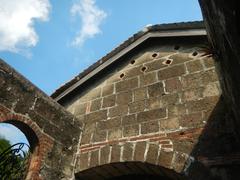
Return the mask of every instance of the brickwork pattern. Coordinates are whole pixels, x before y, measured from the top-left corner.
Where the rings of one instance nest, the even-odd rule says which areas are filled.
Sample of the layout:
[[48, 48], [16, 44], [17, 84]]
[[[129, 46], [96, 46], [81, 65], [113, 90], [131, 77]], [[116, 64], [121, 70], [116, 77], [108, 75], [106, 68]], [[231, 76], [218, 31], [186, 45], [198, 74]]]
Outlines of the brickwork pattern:
[[[147, 51], [125, 60], [129, 63], [119, 69], [93, 87], [87, 92], [82, 94], [78, 99], [68, 106], [68, 110], [77, 116], [84, 124], [84, 130], [81, 137], [81, 142], [78, 156], [77, 171], [107, 163], [119, 161], [144, 161], [170, 168], [174, 168], [178, 172], [182, 171], [188, 158], [189, 152], [196, 142], [198, 136], [208, 120], [209, 116], [219, 100], [221, 93], [218, 76], [215, 71], [214, 61], [211, 57], [207, 57], [202, 49], [197, 46], [182, 45], [181, 48], [172, 46], [159, 47], [155, 50]], [[191, 131], [193, 128], [198, 135], [189, 135], [190, 140], [187, 138], [183, 139], [188, 145], [186, 152], [176, 151], [171, 137], [176, 133]], [[150, 136], [162, 139], [154, 141]], [[94, 164], [90, 162], [97, 160]]]

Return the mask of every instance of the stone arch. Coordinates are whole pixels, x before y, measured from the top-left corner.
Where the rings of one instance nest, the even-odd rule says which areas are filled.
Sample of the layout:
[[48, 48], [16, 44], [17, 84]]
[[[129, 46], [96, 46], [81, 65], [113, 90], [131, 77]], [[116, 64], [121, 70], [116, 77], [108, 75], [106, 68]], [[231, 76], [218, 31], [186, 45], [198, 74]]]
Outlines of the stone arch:
[[91, 180], [98, 179], [107, 179], [111, 180], [116, 179], [118, 180], [134, 178], [139, 179], [148, 179], [150, 178], [154, 180], [155, 179], [162, 179], [169, 180], [184, 179], [184, 176], [178, 173], [173, 170], [169, 169], [159, 166], [148, 163], [133, 161], [131, 162], [117, 162], [103, 165], [88, 169], [81, 172], [75, 174], [75, 176], [76, 180], [89, 179], [93, 179]]
[[1, 105], [0, 106], [0, 123], [8, 123], [13, 125], [23, 132], [23, 133], [26, 137], [30, 145], [31, 156], [30, 159], [29, 166], [26, 179], [43, 179], [39, 176], [40, 174], [40, 169], [43, 161], [47, 154], [51, 149], [52, 148], [53, 140], [49, 136], [42, 132], [40, 128], [36, 123], [26, 116], [24, 115], [13, 112], [7, 108]]
[[188, 154], [174, 150], [173, 137], [170, 137], [166, 134], [151, 134], [153, 135], [136, 136], [118, 140], [101, 142], [92, 144], [84, 145], [80, 146], [80, 155], [78, 159], [77, 168], [79, 172], [95, 167], [104, 165], [112, 163], [129, 162], [140, 162], [149, 164], [165, 168], [174, 170], [176, 172], [180, 173], [184, 172], [188, 165], [189, 160], [192, 160]]

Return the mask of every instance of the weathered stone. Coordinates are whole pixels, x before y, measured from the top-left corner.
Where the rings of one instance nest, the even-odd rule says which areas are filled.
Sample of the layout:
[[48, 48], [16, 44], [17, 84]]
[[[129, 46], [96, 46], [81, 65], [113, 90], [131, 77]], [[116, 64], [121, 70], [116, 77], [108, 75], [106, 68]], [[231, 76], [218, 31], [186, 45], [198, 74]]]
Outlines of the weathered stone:
[[81, 115], [86, 113], [87, 103], [83, 103], [83, 104], [76, 105], [75, 110], [74, 114], [75, 113], [77, 115]]
[[147, 68], [147, 72], [149, 72], [161, 69], [164, 67], [168, 66], [164, 64], [163, 65], [163, 60], [155, 60], [150, 62], [145, 64], [145, 65]]
[[119, 105], [123, 104], [127, 104], [131, 102], [132, 102], [133, 97], [132, 96], [132, 92], [130, 91], [126, 92], [125, 92], [117, 94], [116, 101], [117, 104]]
[[192, 59], [190, 58], [188, 53], [186, 53], [182, 52], [182, 53], [173, 54], [172, 56], [168, 56], [170, 57], [168, 58], [173, 60], [172, 65], [181, 64], [182, 64]]
[[102, 96], [105, 96], [113, 94], [114, 90], [114, 85], [112, 84], [107, 84], [109, 85], [105, 85], [102, 89]]
[[202, 84], [201, 73], [193, 73], [195, 74], [191, 74], [184, 76], [183, 76], [182, 80], [182, 84], [184, 89], [196, 88], [200, 86]]
[[191, 101], [201, 99], [203, 96], [203, 88], [201, 87], [199, 88], [189, 89], [183, 92], [182, 99], [183, 102]]
[[179, 127], [179, 122], [178, 118], [171, 118], [169, 119], [165, 119], [160, 121], [160, 130], [164, 131], [165, 130], [169, 130], [178, 129]]
[[161, 103], [162, 107], [164, 107], [168, 105], [172, 105], [179, 104], [179, 97], [177, 93], [173, 94], [171, 94], [162, 96], [161, 99]]
[[134, 88], [137, 88], [138, 86], [138, 79], [137, 77], [135, 78], [129, 79], [118, 82], [115, 84], [116, 92], [118, 92], [130, 90]]
[[91, 141], [96, 142], [98, 142], [105, 141], [107, 136], [107, 132], [105, 131], [96, 131], [93, 135], [93, 140]]
[[146, 142], [144, 141], [140, 141], [142, 142], [137, 142], [135, 148], [134, 160], [137, 161], [141, 161], [143, 162], [144, 161], [144, 157], [146, 146]]
[[114, 117], [116, 118], [112, 118], [105, 121], [101, 121], [99, 122], [97, 127], [101, 130], [109, 129], [113, 128], [118, 127], [121, 125], [121, 118], [119, 117]]
[[131, 161], [133, 158], [133, 144], [131, 143], [125, 143], [123, 147], [123, 151], [122, 160], [125, 161]]
[[146, 123], [142, 123], [141, 126], [141, 134], [145, 134], [157, 132], [159, 131], [159, 121], [150, 121]]
[[157, 83], [157, 76], [156, 72], [150, 72], [152, 73], [147, 73], [140, 76], [140, 86], [144, 86], [155, 83], [156, 81]]
[[133, 114], [131, 115], [123, 116], [122, 119], [122, 124], [123, 126], [127, 125], [136, 124], [137, 123], [136, 116], [137, 115]]
[[173, 152], [163, 151], [163, 149], [160, 153], [159, 161], [158, 163], [159, 165], [164, 167], [167, 168], [171, 168], [171, 165], [173, 156]]
[[193, 73], [194, 72], [203, 70], [203, 67], [201, 62], [198, 58], [197, 60], [191, 61], [186, 63], [187, 69], [189, 73]]
[[208, 84], [204, 87], [203, 94], [204, 97], [207, 97], [220, 95], [220, 91], [217, 83], [211, 83], [209, 84]]
[[216, 70], [207, 70], [209, 71], [205, 71], [202, 75], [202, 80], [204, 85], [209, 84], [207, 83], [219, 81], [217, 74], [215, 71]]
[[109, 156], [110, 150], [110, 146], [106, 145], [108, 146], [104, 146], [104, 147], [100, 149], [100, 165], [106, 164], [109, 163]]
[[142, 111], [144, 111], [145, 107], [145, 101], [143, 100], [141, 101], [137, 101], [129, 104], [129, 113], [134, 113]]
[[203, 124], [203, 117], [202, 112], [198, 112], [196, 113], [188, 114], [181, 116], [180, 121], [180, 126], [185, 127], [196, 127], [202, 124]]
[[108, 131], [108, 140], [111, 140], [109, 141], [113, 140], [117, 140], [122, 137], [122, 128], [115, 128]]
[[94, 151], [90, 152], [90, 167], [94, 167], [99, 165], [99, 150]]
[[107, 96], [103, 98], [102, 108], [111, 107], [115, 105], [116, 99], [116, 95], [109, 95], [111, 96]]
[[121, 150], [121, 146], [116, 144], [112, 146], [111, 158], [111, 162], [120, 162]]
[[143, 122], [153, 120], [162, 118], [166, 117], [166, 109], [164, 108], [159, 108], [161, 109], [156, 109], [143, 112], [141, 112], [138, 114], [137, 115], [137, 121], [139, 122]]
[[87, 123], [94, 122], [101, 120], [107, 119], [107, 110], [102, 110], [94, 112], [93, 112], [89, 114], [87, 114], [85, 120]]
[[154, 98], [149, 98], [147, 99], [145, 105], [146, 103], [146, 109], [148, 109], [148, 110], [160, 108], [160, 98], [156, 97], [152, 97]]
[[81, 153], [78, 164], [79, 164], [80, 168], [80, 170], [84, 170], [88, 168], [88, 163], [89, 159], [88, 155], [89, 157], [88, 153]]
[[126, 105], [118, 105], [120, 106], [116, 106], [109, 109], [109, 114], [108, 115], [109, 117], [113, 117], [121, 115], [126, 115], [128, 112], [128, 106]]
[[134, 92], [134, 101], [138, 101], [143, 100], [147, 98], [147, 89], [144, 87], [136, 89], [132, 92]]
[[147, 153], [146, 162], [153, 164], [156, 164], [158, 159], [156, 158], [158, 157], [159, 145], [157, 144], [149, 144], [148, 152]]
[[160, 83], [151, 84], [153, 85], [148, 86], [148, 93], [149, 97], [154, 97], [161, 96], [164, 92], [164, 90], [162, 82], [158, 82]]
[[178, 77], [173, 77], [175, 78], [167, 79], [165, 82], [165, 86], [166, 92], [170, 92], [170, 93], [174, 92], [179, 91], [182, 89], [182, 85]]
[[136, 125], [132, 125], [126, 126], [123, 127], [123, 136], [126, 137], [135, 136], [139, 134], [139, 126], [137, 123]]
[[101, 109], [102, 99], [100, 98], [98, 99], [96, 99], [92, 101], [91, 102], [90, 110], [91, 112], [96, 111]]
[[204, 65], [207, 69], [208, 68], [214, 67], [215, 63], [214, 59], [212, 58], [207, 58], [207, 57], [203, 59]]
[[158, 78], [159, 80], [163, 80], [174, 77], [179, 76], [180, 76], [186, 73], [186, 70], [184, 65], [178, 65], [171, 67], [158, 71]]

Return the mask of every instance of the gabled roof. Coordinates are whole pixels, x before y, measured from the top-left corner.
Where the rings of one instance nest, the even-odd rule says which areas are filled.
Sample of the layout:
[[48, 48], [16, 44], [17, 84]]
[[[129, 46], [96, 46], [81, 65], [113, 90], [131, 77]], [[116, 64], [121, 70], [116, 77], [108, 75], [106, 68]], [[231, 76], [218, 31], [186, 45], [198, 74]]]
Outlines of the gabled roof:
[[205, 27], [203, 21], [195, 21], [193, 22], [186, 22], [166, 24], [162, 24], [145, 27], [144, 29], [138, 32], [125, 41], [116, 48], [96, 62], [75, 77], [71, 80], [56, 90], [51, 96], [53, 98], [57, 101], [61, 100], [63, 98], [74, 90], [89, 79], [108, 66], [124, 55], [138, 46], [150, 38], [159, 37], [173, 37], [196, 36], [201, 36], [206, 35]]

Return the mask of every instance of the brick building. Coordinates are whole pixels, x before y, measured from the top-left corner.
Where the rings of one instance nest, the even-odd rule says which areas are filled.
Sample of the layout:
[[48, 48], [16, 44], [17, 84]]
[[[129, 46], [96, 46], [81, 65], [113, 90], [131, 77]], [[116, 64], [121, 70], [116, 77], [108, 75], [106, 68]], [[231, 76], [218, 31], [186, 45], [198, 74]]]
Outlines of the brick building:
[[238, 158], [239, 145], [234, 126], [234, 116], [222, 94], [221, 84], [222, 77], [218, 70], [218, 61], [214, 61], [214, 52], [209, 44], [203, 22], [184, 23], [157, 25], [147, 27], [135, 34], [111, 52], [61, 87], [49, 97], [35, 87], [31, 83], [2, 61], [0, 65], [0, 120], [14, 125], [24, 132], [30, 142], [32, 154], [27, 179], [122, 179], [126, 178], [151, 179], [236, 179], [239, 167]]

